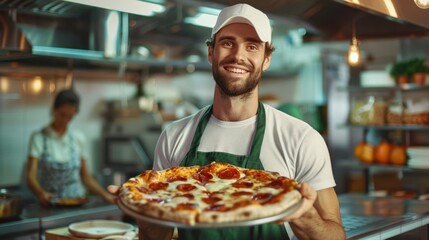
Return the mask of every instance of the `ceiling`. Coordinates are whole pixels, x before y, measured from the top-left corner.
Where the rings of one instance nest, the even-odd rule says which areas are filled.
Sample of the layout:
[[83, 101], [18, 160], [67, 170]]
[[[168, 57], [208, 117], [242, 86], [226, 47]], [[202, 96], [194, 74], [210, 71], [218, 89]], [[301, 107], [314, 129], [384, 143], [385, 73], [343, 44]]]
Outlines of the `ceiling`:
[[[244, 1], [230, 0], [212, 0], [208, 1], [186, 0], [166, 0], [166, 11], [162, 14], [151, 17], [138, 16], [131, 14], [127, 15], [126, 44], [127, 53], [125, 57], [127, 64], [126, 68], [141, 68], [142, 63], [154, 67], [165, 67], [165, 59], [171, 64], [177, 66], [186, 66], [185, 57], [191, 54], [205, 55], [204, 41], [210, 36], [210, 29], [183, 23], [183, 19], [187, 16], [195, 14], [198, 6], [209, 6], [219, 8], [241, 2], [245, 2], [258, 8], [267, 13], [274, 22], [274, 35], [287, 35], [290, 30], [298, 28], [306, 28], [306, 33], [302, 39], [306, 42], [346, 41], [351, 39], [354, 23], [357, 37], [361, 40], [370, 39], [412, 37], [429, 37], [429, 22], [411, 19], [416, 16], [429, 16], [429, 10], [420, 10], [416, 9], [395, 18], [378, 6], [373, 6], [370, 0], [263, 0], [248, 0]], [[0, 0], [0, 10], [4, 17], [7, 13], [19, 27], [32, 48], [30, 52], [23, 51], [18, 53], [10, 51], [0, 52], [0, 61], [9, 62], [18, 59], [22, 62], [35, 63], [34, 59], [44, 57], [43, 61], [49, 61], [53, 64], [65, 65], [72, 59], [75, 65], [81, 64], [87, 66], [89, 62], [95, 65], [110, 65], [115, 67], [125, 61], [119, 50], [118, 56], [108, 58], [104, 55], [103, 32], [100, 33], [102, 21], [102, 11], [93, 7], [57, 0]], [[151, 57], [143, 59], [133, 55], [138, 47], [143, 45], [148, 47], [152, 53]], [[411, 9], [414, 1], [396, 0], [392, 1], [398, 9]], [[204, 60], [200, 67], [207, 67]], [[123, 36], [118, 41], [124, 40]]]
[[[423, 10], [416, 7], [413, 1], [401, 0], [391, 0], [392, 4], [397, 10], [402, 9], [404, 13], [396, 18], [390, 16], [388, 11], [383, 10], [386, 8], [385, 1], [363, 0], [358, 1], [346, 0], [266, 0], [262, 1], [258, 0], [246, 0], [246, 2], [274, 16], [295, 21], [316, 31], [310, 32], [305, 38], [306, 41], [320, 41], [343, 40], [350, 40], [352, 33], [353, 23], [355, 23], [356, 33], [360, 39], [371, 39], [425, 36], [429, 38], [429, 10]], [[230, 5], [242, 2], [238, 0], [210, 0], [213, 2]], [[412, 19], [417, 16], [421, 19]], [[403, 10], [409, 10], [407, 13]], [[380, 4], [373, 4], [377, 2]]]

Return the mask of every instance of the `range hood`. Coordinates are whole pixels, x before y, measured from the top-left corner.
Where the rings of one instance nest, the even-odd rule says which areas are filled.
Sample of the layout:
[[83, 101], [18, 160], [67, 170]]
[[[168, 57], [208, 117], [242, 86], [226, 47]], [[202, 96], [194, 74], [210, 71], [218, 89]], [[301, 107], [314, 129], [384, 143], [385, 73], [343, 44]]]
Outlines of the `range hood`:
[[31, 53], [31, 47], [24, 34], [17, 25], [16, 16], [16, 10], [10, 9], [8, 10], [0, 10], [0, 54], [5, 55], [10, 55], [16, 53]]
[[[309, 32], [305, 37], [305, 41], [334, 41], [351, 40], [353, 24], [355, 24], [356, 32], [360, 40], [375, 39], [400, 38], [405, 37], [429, 37], [429, 9], [421, 9], [416, 6], [413, 0], [266, 0], [262, 1], [258, 0], [247, 0], [246, 2], [274, 16], [282, 18], [286, 17], [290, 20], [295, 20], [310, 26], [318, 31]], [[243, 1], [235, 0], [209, 0], [212, 2], [231, 5]]]
[[[194, 14], [199, 6], [220, 7], [241, 2], [246, 2], [266, 12], [282, 30], [272, 33], [280, 35], [285, 34], [292, 29], [302, 27], [307, 28], [307, 33], [304, 37], [305, 42], [347, 41], [351, 39], [353, 23], [359, 40], [410, 37], [429, 37], [429, 10], [418, 9], [412, 0], [388, 0], [384, 1], [360, 0], [251, 0], [244, 1], [218, 0], [203, 1], [191, 0], [174, 0], [166, 1], [167, 12], [151, 17], [146, 17], [103, 10], [60, 0], [47, 1], [37, 0], [2, 0], [0, 4], [1, 17], [0, 15], [2, 44], [0, 48], [0, 62], [14, 61], [22, 55], [21, 63], [41, 62], [56, 65], [66, 65], [70, 58], [75, 61], [75, 66], [79, 64], [87, 66], [110, 66], [115, 67], [119, 65], [139, 69], [144, 65], [163, 68], [168, 64], [173, 66], [186, 67], [188, 63], [185, 59], [188, 54], [206, 55], [204, 41], [210, 34], [210, 29], [187, 24], [183, 20], [187, 15]], [[159, 58], [149, 58], [134, 54], [137, 48], [142, 45], [152, 48], [151, 51], [160, 51]], [[107, 14], [119, 14], [121, 22], [114, 26], [106, 24]], [[208, 68], [207, 62], [203, 59], [194, 63], [197, 68]], [[116, 33], [116, 38], [106, 43], [106, 34]]]

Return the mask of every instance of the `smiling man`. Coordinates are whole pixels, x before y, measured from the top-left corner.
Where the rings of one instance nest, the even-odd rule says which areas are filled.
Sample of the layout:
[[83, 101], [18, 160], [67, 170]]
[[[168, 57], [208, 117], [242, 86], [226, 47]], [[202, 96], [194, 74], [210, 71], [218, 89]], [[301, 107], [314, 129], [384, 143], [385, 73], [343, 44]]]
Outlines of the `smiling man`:
[[[253, 228], [245, 227], [194, 230], [186, 229], [179, 229], [179, 239], [291, 239], [295, 237], [302, 239], [344, 239], [345, 235], [341, 223], [338, 200], [334, 190], [335, 182], [333, 178], [329, 154], [325, 142], [318, 132], [305, 123], [259, 101], [259, 86], [263, 72], [269, 68], [274, 49], [271, 43], [271, 27], [268, 17], [260, 11], [247, 4], [238, 4], [222, 9], [208, 43], [208, 59], [212, 66], [213, 77], [216, 83], [214, 91], [213, 105], [205, 107], [195, 114], [170, 124], [162, 133], [157, 144], [154, 163], [154, 171], [179, 166], [207, 165], [214, 159], [219, 162], [226, 162], [240, 167], [266, 170], [277, 172], [300, 183], [300, 191], [303, 198], [303, 204], [293, 215], [277, 223], [264, 224]], [[156, 233], [156, 227], [141, 223], [141, 237], [156, 239], [171, 239], [169, 228], [164, 228]], [[163, 238], [159, 235], [168, 235]]]

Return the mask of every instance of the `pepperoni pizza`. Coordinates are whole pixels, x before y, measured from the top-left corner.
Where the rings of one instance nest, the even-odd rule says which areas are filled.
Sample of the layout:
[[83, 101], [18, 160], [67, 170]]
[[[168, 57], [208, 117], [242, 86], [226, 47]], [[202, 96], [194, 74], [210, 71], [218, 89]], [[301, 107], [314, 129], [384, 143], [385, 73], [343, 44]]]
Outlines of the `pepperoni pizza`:
[[174, 167], [160, 171], [148, 170], [135, 177], [131, 178], [121, 186], [119, 198], [122, 203], [134, 211], [150, 217], [193, 225], [197, 223], [221, 223], [257, 219], [281, 214], [301, 200], [301, 194], [296, 190], [297, 182], [273, 172], [241, 168], [230, 164], [214, 162], [206, 166]]

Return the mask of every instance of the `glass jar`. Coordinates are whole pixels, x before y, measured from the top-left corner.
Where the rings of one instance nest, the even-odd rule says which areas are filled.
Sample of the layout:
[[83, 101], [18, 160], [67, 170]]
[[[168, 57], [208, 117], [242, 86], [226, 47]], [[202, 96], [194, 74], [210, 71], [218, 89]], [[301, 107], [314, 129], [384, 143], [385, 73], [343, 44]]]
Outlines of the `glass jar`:
[[352, 105], [350, 115], [350, 121], [352, 124], [363, 125], [384, 125], [386, 122], [386, 117], [387, 113], [388, 105], [383, 97], [373, 96], [366, 96], [364, 97], [355, 97], [352, 102]]

